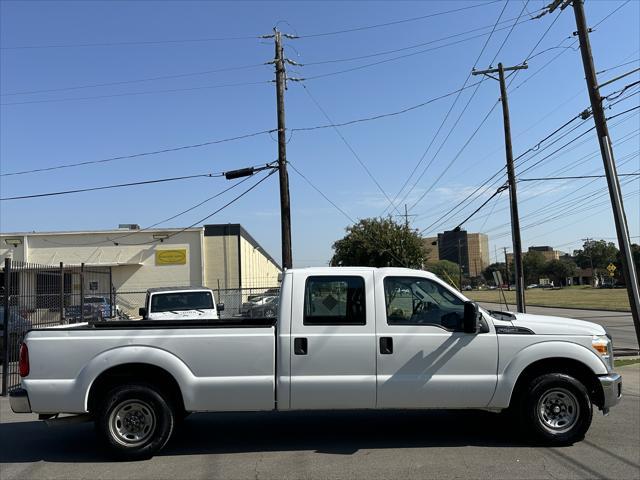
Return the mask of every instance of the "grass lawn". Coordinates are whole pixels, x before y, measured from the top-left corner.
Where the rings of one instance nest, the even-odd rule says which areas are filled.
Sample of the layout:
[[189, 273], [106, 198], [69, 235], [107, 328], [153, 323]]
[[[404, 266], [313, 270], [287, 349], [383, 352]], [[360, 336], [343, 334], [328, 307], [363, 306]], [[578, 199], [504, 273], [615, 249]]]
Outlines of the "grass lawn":
[[[525, 300], [527, 305], [538, 306], [584, 308], [620, 311], [630, 311], [626, 289], [598, 289], [587, 286], [574, 286], [556, 290], [548, 289], [529, 289], [525, 291]], [[479, 291], [464, 291], [464, 295], [474, 300], [484, 302], [503, 303], [502, 297], [499, 290], [483, 290]], [[510, 305], [515, 305], [515, 291], [503, 291]]]
[[633, 365], [639, 363], [640, 363], [640, 358], [633, 358], [631, 359], [615, 359], [614, 362], [614, 366], [616, 367], [620, 367], [629, 365]]

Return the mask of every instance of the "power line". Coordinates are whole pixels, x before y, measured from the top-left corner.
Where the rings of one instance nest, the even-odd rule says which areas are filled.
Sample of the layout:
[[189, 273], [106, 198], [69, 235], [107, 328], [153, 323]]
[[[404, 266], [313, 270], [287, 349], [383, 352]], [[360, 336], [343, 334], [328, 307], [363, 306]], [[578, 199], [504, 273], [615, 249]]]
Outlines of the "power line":
[[297, 38], [314, 38], [355, 32], [377, 28], [401, 24], [435, 17], [466, 10], [489, 5], [499, 2], [503, 0], [493, 0], [481, 3], [455, 9], [419, 16], [399, 20], [383, 23], [337, 30], [297, 36]]
[[57, 196], [78, 193], [119, 188], [143, 185], [162, 183], [197, 178], [213, 178], [225, 176], [223, 173], [212, 174], [211, 172], [207, 174], [199, 174], [193, 175], [149, 180], [134, 182], [86, 188], [52, 192], [36, 194], [0, 198], [0, 201], [18, 200], [44, 197]]
[[158, 90], [134, 92], [127, 92], [115, 94], [110, 94], [81, 97], [75, 97], [56, 99], [30, 100], [24, 101], [0, 103], [0, 106], [22, 105], [27, 104], [50, 103], [55, 103], [71, 101], [86, 100], [100, 99], [133, 96], [171, 93], [212, 89], [259, 85], [272, 84], [271, 80], [246, 82], [223, 84], [181, 88]]
[[[252, 176], [247, 176], [240, 181], [232, 184], [232, 185], [196, 204], [180, 212], [141, 229], [111, 238], [107, 237], [106, 241], [113, 242], [120, 239], [129, 237], [151, 229], [185, 214], [195, 209], [233, 189], [239, 186], [243, 183], [249, 180]], [[60, 246], [82, 246], [99, 245], [104, 243], [104, 241], [99, 241], [68, 244], [47, 240], [47, 242]]]
[[[607, 176], [605, 175], [580, 175], [576, 176], [570, 176], [550, 177], [528, 178], [521, 178], [517, 180], [520, 182], [542, 181], [557, 180], [564, 180], [581, 179], [604, 178]], [[632, 176], [636, 176], [640, 175], [639, 173], [618, 173], [617, 176], [619, 177]]]
[[[378, 181], [360, 157], [355, 150], [336, 126], [332, 126], [334, 130], [344, 143], [357, 161], [387, 200], [398, 213], [400, 213]], [[311, 93], [306, 85], [302, 84], [305, 92], [327, 120], [333, 125], [333, 122], [327, 113]]]
[[[467, 84], [471, 77], [473, 72], [469, 72], [465, 80], [461, 89], [448, 110], [434, 135], [414, 168], [403, 184], [394, 198], [394, 202], [402, 192], [424, 160], [444, 126], [460, 97], [461, 93], [467, 86]], [[403, 196], [399, 203], [404, 202], [415, 188], [426, 172], [435, 160], [462, 118], [467, 109], [478, 90], [480, 85], [485, 80], [484, 77], [481, 81], [476, 83], [476, 87], [466, 104], [446, 136], [443, 140], [435, 154], [431, 159], [408, 191]], [[504, 5], [489, 35], [485, 41], [473, 64], [472, 71], [473, 71], [477, 65], [485, 51], [508, 4], [508, 0]], [[508, 37], [520, 18], [519, 14], [507, 37]], [[416, 201], [411, 208], [415, 207]]]
[[[277, 171], [277, 169], [273, 169], [261, 179], [248, 188], [218, 209], [188, 226], [176, 232], [175, 232], [164, 238], [161, 240], [165, 240], [173, 237], [207, 220], [218, 213], [237, 201], [246, 195], [266, 180]], [[134, 244], [124, 244], [127, 245], [144, 245], [156, 242], [160, 240], [156, 240], [153, 242], [145, 242]]]
[[264, 66], [264, 63], [240, 66], [185, 73], [165, 75], [128, 80], [124, 80], [84, 85], [73, 86], [56, 88], [13, 92], [0, 94], [0, 96], [11, 96], [44, 93], [102, 87], [145, 82], [171, 79], [205, 75], [216, 73], [241, 70], [255, 68]]
[[136, 158], [184, 150], [196, 148], [235, 141], [270, 133], [277, 131], [277, 129], [265, 130], [228, 138], [174, 147], [152, 151], [106, 158], [97, 160], [86, 161], [41, 168], [5, 173], [0, 174], [0, 177], [20, 175], [42, 172], [88, 165], [105, 163], [119, 160]]

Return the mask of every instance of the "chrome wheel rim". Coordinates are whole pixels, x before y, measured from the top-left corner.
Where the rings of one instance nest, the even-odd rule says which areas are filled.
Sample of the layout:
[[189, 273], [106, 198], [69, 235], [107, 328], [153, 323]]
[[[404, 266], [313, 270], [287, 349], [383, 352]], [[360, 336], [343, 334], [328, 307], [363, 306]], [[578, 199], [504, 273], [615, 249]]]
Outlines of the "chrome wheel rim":
[[539, 400], [537, 408], [538, 418], [542, 426], [551, 433], [556, 434], [564, 433], [570, 430], [576, 423], [579, 417], [580, 409], [578, 400], [574, 394], [567, 390], [562, 388], [556, 388], [546, 392]]
[[122, 402], [113, 409], [109, 418], [109, 427], [111, 435], [119, 444], [128, 447], [136, 447], [145, 443], [153, 434], [156, 428], [156, 419], [154, 411], [146, 402], [139, 400], [127, 400]]

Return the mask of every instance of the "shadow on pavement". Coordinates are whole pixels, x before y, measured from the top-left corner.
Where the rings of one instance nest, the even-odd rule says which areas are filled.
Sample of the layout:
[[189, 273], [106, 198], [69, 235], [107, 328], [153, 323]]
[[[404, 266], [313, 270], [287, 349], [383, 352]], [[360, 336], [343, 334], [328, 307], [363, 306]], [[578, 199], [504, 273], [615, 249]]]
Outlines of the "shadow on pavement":
[[[503, 417], [493, 413], [478, 411], [389, 411], [383, 412], [365, 411], [348, 412], [263, 413], [235, 413], [227, 414], [203, 413], [190, 415], [177, 429], [171, 441], [158, 455], [180, 455], [283, 451], [312, 451], [323, 453], [350, 455], [362, 449], [412, 448], [475, 446], [508, 447], [530, 445], [521, 441]], [[0, 463], [23, 463], [43, 461], [56, 462], [92, 462], [110, 460], [97, 441], [91, 423], [50, 427], [39, 421], [0, 424]]]

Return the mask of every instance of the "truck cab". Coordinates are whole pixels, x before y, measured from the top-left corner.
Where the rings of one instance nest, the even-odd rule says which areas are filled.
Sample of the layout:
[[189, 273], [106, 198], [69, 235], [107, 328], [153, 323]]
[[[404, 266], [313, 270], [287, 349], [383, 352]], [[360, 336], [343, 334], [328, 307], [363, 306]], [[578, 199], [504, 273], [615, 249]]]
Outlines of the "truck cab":
[[139, 315], [145, 320], [182, 320], [187, 319], [210, 320], [219, 320], [219, 314], [224, 308], [223, 304], [216, 305], [213, 290], [203, 287], [166, 287], [148, 289], [146, 294], [145, 307], [139, 309]]

